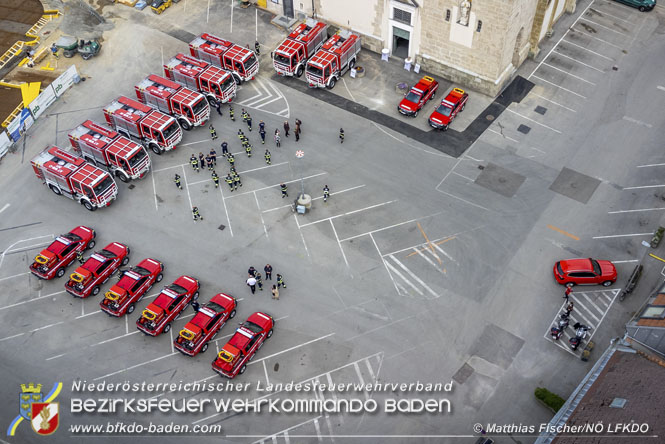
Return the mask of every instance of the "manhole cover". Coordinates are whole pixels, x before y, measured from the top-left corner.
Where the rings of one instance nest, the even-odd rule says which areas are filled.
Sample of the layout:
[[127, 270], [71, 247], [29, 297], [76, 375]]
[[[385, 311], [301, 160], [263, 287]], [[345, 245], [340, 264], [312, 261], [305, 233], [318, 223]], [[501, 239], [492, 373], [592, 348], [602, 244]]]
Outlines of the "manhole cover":
[[128, 187], [128, 189], [132, 190], [133, 188], [134, 190], [135, 186], [134, 184], [130, 184]]
[[225, 224], [224, 226], [223, 224], [218, 227], [218, 228], [220, 231], [225, 229]]
[[534, 111], [539, 114], [544, 115], [546, 113], [547, 109], [547, 108], [541, 106], [537, 106]]
[[488, 121], [492, 121], [496, 118], [493, 115], [489, 114], [486, 117], [486, 118]]
[[521, 124], [517, 129], [517, 131], [523, 133], [523, 134], [527, 134], [530, 132], [531, 128], [528, 126]]

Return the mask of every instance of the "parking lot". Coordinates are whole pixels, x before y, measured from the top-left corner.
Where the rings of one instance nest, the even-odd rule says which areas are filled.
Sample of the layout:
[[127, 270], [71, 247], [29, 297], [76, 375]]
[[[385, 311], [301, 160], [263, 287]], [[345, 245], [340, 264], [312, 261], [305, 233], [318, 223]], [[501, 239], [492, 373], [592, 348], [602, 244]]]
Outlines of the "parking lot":
[[[119, 185], [119, 199], [108, 208], [90, 213], [76, 203], [50, 193], [29, 170], [28, 160], [49, 142], [67, 146], [67, 132], [87, 118], [103, 122], [102, 107], [120, 94], [132, 95], [132, 84], [159, 68], [162, 57], [185, 49], [187, 44], [160, 31], [159, 26], [177, 23], [193, 35], [207, 30], [205, 5], [187, 5], [187, 14], [144, 18], [128, 8], [112, 10], [123, 18], [108, 35], [107, 56], [84, 66], [89, 79], [71, 90], [29, 134], [24, 152], [3, 161], [5, 198], [0, 233], [0, 285], [5, 295], [0, 306], [0, 347], [8, 380], [1, 393], [13, 400], [21, 383], [59, 380], [172, 382], [218, 380], [209, 364], [242, 320], [259, 309], [276, 318], [275, 334], [238, 379], [252, 383], [303, 382], [455, 382], [454, 392], [445, 394], [456, 407], [452, 415], [204, 415], [186, 418], [190, 424], [222, 424], [226, 440], [237, 442], [341, 442], [336, 436], [370, 435], [364, 442], [385, 442], [383, 436], [412, 434], [451, 443], [438, 435], [459, 434], [472, 443], [474, 421], [545, 423], [551, 415], [525, 394], [543, 383], [565, 396], [590, 367], [570, 354], [566, 335], [553, 344], [542, 339], [561, 309], [563, 289], [552, 280], [552, 262], [567, 257], [595, 257], [614, 261], [620, 278], [612, 289], [575, 288], [573, 319], [593, 326], [593, 339], [600, 351], [617, 335], [636, 301], [616, 302], [620, 286], [645, 251], [640, 242], [648, 238], [662, 216], [662, 117], [663, 86], [656, 73], [658, 46], [651, 40], [664, 11], [659, 7], [648, 15], [607, 0], [578, 3], [578, 13], [567, 17], [536, 61], [528, 61], [519, 73], [534, 85], [525, 99], [506, 108], [460, 157], [452, 157], [389, 126], [359, 117], [336, 103], [319, 100], [274, 74], [264, 49], [259, 77], [242, 85], [234, 102], [236, 122], [230, 122], [227, 105], [210, 116], [220, 138], [212, 142], [206, 127], [189, 131], [175, 151], [154, 157], [152, 172], [142, 180]], [[99, 311], [100, 296], [80, 300], [64, 292], [64, 280], [40, 281], [26, 271], [34, 256], [56, 236], [80, 224], [96, 228], [98, 249], [115, 240], [131, 246], [130, 265], [150, 256], [165, 262], [164, 280], [149, 292], [133, 315], [113, 319]], [[202, 302], [223, 291], [238, 298], [238, 316], [221, 331], [208, 352], [189, 359], [173, 349], [173, 339], [194, 313], [189, 307], [168, 333], [155, 338], [142, 335], [134, 326], [139, 313], [165, 285], [184, 273], [200, 279]], [[396, 114], [397, 95], [385, 83], [381, 96], [363, 87], [368, 78], [342, 82], [331, 92], [425, 132], [428, 112], [411, 119]], [[261, 270], [267, 262], [288, 284], [275, 302], [267, 289], [251, 294], [244, 281], [249, 265]], [[441, 138], [443, 146], [458, 136], [493, 100], [472, 94], [467, 108]], [[206, 152], [215, 145], [221, 183], [217, 190], [207, 169], [195, 172], [187, 162], [192, 153]], [[228, 141], [244, 186], [232, 193], [222, 179], [229, 170], [218, 143]], [[236, 11], [233, 37], [242, 42], [253, 38], [254, 15]], [[273, 130], [298, 117], [303, 121], [301, 141], [283, 135], [280, 149], [272, 141]], [[302, 187], [314, 198], [311, 212], [295, 214], [290, 206]], [[241, 127], [254, 147], [251, 159], [243, 153], [236, 133]], [[229, 12], [222, 6], [211, 9], [212, 17], [227, 26]], [[120, 56], [133, 60], [113, 87], [121, 72], [111, 61]], [[250, 133], [239, 117], [243, 107], [252, 114], [254, 130]], [[133, 26], [140, 26], [145, 40], [130, 46]], [[266, 145], [262, 145], [256, 130], [260, 119], [266, 123]], [[443, 80], [432, 106], [453, 86]], [[191, 206], [199, 207], [203, 221], [192, 221]], [[290, 197], [282, 199], [278, 184], [287, 183]], [[271, 166], [262, 159], [265, 146], [273, 153]], [[172, 183], [175, 173], [182, 177], [182, 191]], [[330, 186], [331, 198], [323, 203], [323, 186]], [[347, 134], [343, 145], [337, 139], [340, 125]], [[70, 426], [77, 418], [63, 417], [61, 427]], [[267, 395], [251, 391], [245, 395], [251, 399]], [[8, 417], [16, 415], [13, 404], [6, 407]], [[29, 426], [16, 437], [31, 437]], [[274, 41], [279, 31], [265, 28]], [[331, 394], [313, 392], [307, 395], [316, 398]]]

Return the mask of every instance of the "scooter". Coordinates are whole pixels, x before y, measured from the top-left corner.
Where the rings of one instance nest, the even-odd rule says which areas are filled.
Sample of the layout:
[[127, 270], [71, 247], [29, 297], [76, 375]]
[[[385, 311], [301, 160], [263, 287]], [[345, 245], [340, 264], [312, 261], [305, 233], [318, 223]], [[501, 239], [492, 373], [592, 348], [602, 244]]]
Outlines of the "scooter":
[[562, 335], [564, 331], [569, 325], [569, 317], [567, 313], [562, 313], [559, 320], [558, 325], [551, 327], [551, 336], [555, 341], [559, 339]]
[[588, 331], [593, 328], [576, 322], [573, 327], [575, 330], [575, 336], [570, 338], [569, 341], [572, 350], [576, 350], [582, 342], [586, 337]]

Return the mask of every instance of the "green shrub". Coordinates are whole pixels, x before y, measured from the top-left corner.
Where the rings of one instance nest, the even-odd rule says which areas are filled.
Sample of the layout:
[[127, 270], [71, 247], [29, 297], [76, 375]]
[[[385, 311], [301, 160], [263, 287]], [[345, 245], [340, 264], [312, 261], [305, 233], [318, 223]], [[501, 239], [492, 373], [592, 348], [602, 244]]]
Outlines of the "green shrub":
[[539, 388], [541, 387], [535, 389], [535, 396], [546, 405], [552, 409], [556, 412], [565, 404], [565, 400], [558, 395], [551, 392], [545, 388]]

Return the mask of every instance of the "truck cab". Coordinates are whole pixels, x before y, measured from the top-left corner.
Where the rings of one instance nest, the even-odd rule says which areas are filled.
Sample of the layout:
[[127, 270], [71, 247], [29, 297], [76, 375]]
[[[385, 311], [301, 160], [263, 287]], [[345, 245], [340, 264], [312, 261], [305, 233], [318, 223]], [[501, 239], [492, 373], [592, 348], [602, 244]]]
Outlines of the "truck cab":
[[83, 226], [78, 226], [68, 233], [57, 237], [47, 248], [43, 250], [35, 257], [34, 261], [30, 266], [31, 273], [41, 279], [49, 280], [55, 277], [61, 278], [65, 273], [66, 268], [77, 257], [77, 253], [82, 252], [86, 249], [94, 249], [96, 233], [93, 229]]
[[328, 25], [322, 22], [317, 22], [308, 18], [305, 22], [297, 26], [277, 48], [273, 52], [273, 65], [276, 71], [280, 75], [301, 77], [305, 69], [307, 60], [319, 49], [327, 38]]
[[237, 302], [235, 298], [229, 295], [222, 293], [216, 295], [204, 306], [200, 308], [192, 320], [185, 325], [174, 342], [174, 347], [182, 353], [188, 356], [194, 356], [200, 352], [203, 353], [208, 349], [208, 342], [213, 339], [229, 319], [235, 318], [236, 312]]
[[194, 57], [209, 63], [217, 67], [231, 71], [235, 81], [239, 84], [245, 81], [252, 79], [259, 71], [259, 63], [255, 53], [248, 49], [208, 33], [204, 33], [190, 42], [190, 53]]
[[434, 128], [446, 131], [458, 113], [464, 110], [466, 102], [468, 101], [468, 93], [461, 89], [457, 88], [455, 88], [444, 98], [443, 98], [440, 104], [429, 117], [429, 124]]
[[152, 336], [156, 336], [162, 333], [168, 333], [172, 326], [172, 322], [179, 317], [181, 313], [192, 301], [198, 300], [200, 284], [198, 280], [189, 276], [181, 276], [170, 285], [164, 288], [153, 302], [143, 311], [141, 316], [137, 321], [137, 328], [146, 335]]
[[197, 90], [206, 96], [210, 104], [230, 102], [235, 97], [237, 88], [236, 83], [231, 73], [215, 66], [209, 63], [187, 55], [179, 53], [164, 65], [164, 73], [167, 78], [193, 90]]
[[97, 295], [100, 291], [100, 286], [107, 281], [112, 274], [122, 265], [126, 265], [129, 261], [130, 249], [126, 246], [117, 242], [113, 242], [100, 251], [94, 253], [80, 266], [70, 276], [70, 278], [65, 285], [65, 290], [73, 296], [81, 298], [86, 298], [92, 295]]
[[405, 96], [398, 106], [398, 111], [402, 114], [409, 116], [416, 117], [418, 113], [427, 102], [432, 99], [438, 88], [438, 82], [431, 77], [425, 75]]
[[105, 293], [105, 297], [100, 303], [101, 310], [111, 316], [119, 317], [125, 314], [131, 314], [135, 309], [135, 304], [142, 299], [146, 292], [150, 290], [155, 282], [160, 282], [163, 278], [163, 273], [164, 267], [161, 261], [148, 258], [142, 261], [136, 266], [121, 272], [118, 283], [112, 286], [110, 290]]

